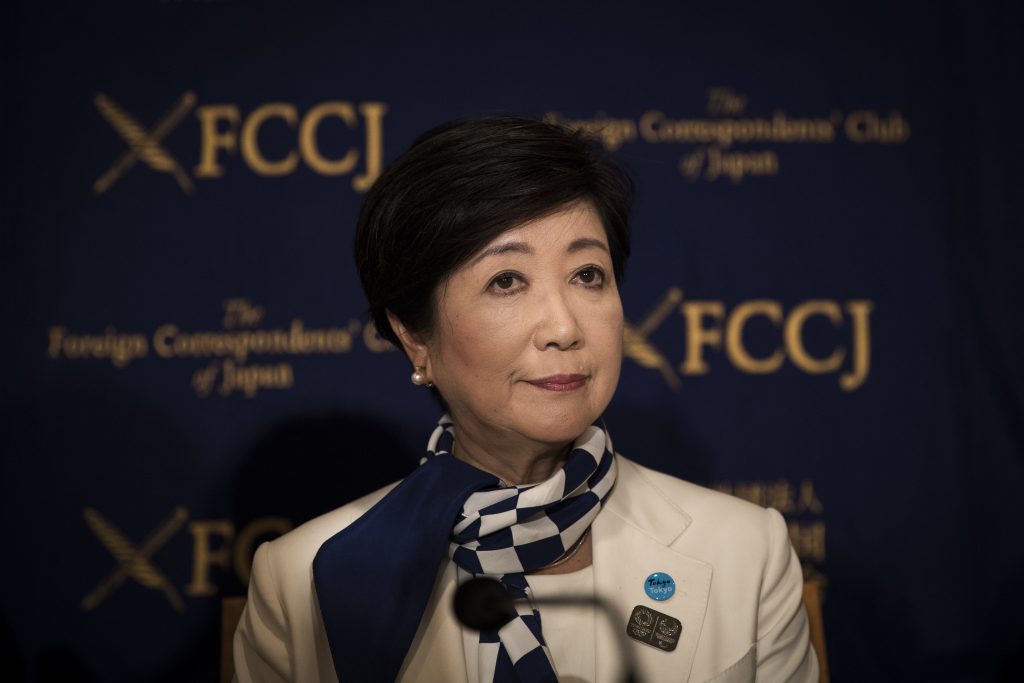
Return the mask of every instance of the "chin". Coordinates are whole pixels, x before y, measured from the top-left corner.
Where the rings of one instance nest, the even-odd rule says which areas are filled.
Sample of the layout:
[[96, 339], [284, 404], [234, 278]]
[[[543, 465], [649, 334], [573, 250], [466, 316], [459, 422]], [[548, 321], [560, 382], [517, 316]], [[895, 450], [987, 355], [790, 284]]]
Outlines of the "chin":
[[568, 411], [546, 410], [539, 414], [533, 412], [528, 429], [524, 430], [536, 441], [553, 444], [561, 444], [574, 441], [578, 437], [598, 418], [600, 413], [594, 413], [588, 410]]

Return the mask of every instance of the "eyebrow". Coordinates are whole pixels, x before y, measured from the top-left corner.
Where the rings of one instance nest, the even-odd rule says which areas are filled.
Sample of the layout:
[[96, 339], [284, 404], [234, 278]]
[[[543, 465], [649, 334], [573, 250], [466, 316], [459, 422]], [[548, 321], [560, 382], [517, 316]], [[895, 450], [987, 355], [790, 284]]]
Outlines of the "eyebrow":
[[[485, 249], [472, 260], [474, 264], [479, 262], [484, 259], [489, 257], [502, 255], [508, 253], [520, 253], [530, 255], [534, 254], [533, 248], [524, 242], [508, 242]], [[590, 248], [598, 248], [608, 253], [608, 249], [603, 241], [593, 238], [580, 238], [572, 242], [567, 249], [567, 253], [575, 253]]]
[[603, 241], [593, 238], [581, 238], [573, 241], [569, 246], [567, 250], [568, 253], [573, 253], [590, 248], [598, 248], [608, 253], [608, 248]]
[[509, 242], [502, 244], [493, 246], [485, 249], [472, 260], [474, 264], [488, 257], [502, 255], [508, 253], [514, 253], [533, 254], [534, 250], [527, 244], [523, 242]]

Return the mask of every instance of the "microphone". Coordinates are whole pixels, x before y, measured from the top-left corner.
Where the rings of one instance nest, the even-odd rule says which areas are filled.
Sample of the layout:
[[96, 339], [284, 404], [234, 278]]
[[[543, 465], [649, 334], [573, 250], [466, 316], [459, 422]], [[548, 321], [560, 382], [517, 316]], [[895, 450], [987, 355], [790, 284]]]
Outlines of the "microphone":
[[462, 624], [477, 631], [498, 629], [516, 615], [512, 597], [506, 588], [497, 580], [481, 577], [470, 579], [458, 587], [454, 596], [453, 605], [456, 617]]
[[[502, 583], [494, 579], [486, 577], [475, 577], [459, 585], [454, 595], [453, 606], [456, 617], [464, 625], [474, 630], [497, 630], [517, 615], [514, 604], [516, 600]], [[533, 603], [538, 606], [580, 606], [597, 608], [609, 619], [614, 628], [615, 614], [609, 603], [601, 597], [568, 597], [534, 598]], [[624, 635], [620, 633], [617, 642], [625, 664], [624, 683], [640, 683], [636, 674], [632, 655], [624, 640]]]

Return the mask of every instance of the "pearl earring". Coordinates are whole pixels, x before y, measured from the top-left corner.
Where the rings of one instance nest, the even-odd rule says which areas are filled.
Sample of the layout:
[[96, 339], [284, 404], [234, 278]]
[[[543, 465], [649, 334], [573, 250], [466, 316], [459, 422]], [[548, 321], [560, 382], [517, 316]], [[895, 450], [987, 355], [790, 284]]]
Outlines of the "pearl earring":
[[421, 386], [427, 384], [426, 377], [421, 367], [416, 367], [413, 372], [411, 376], [411, 382], [416, 385]]

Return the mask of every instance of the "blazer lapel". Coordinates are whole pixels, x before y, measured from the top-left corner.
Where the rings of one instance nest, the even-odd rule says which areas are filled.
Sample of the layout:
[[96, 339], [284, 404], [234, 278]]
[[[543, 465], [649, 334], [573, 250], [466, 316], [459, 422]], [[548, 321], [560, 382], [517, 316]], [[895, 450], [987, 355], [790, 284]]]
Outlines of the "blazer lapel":
[[[615, 683], [622, 680], [623, 664], [621, 642], [625, 642], [642, 681], [684, 682], [688, 680], [707, 608], [713, 568], [705, 562], [684, 555], [668, 547], [689, 527], [691, 519], [647, 480], [632, 462], [617, 456], [619, 468], [615, 488], [593, 526], [593, 563], [596, 595], [608, 602], [614, 615], [611, 628], [597, 628], [597, 683]], [[641, 605], [681, 620], [682, 632], [676, 648], [671, 653], [629, 638], [625, 634], [627, 624], [634, 607]], [[654, 572], [668, 573], [676, 582], [676, 592], [670, 599], [659, 602], [648, 597], [644, 588], [645, 579]]]
[[397, 679], [402, 683], [432, 683], [443, 680], [447, 683], [467, 683], [467, 676], [463, 632], [451, 606], [457, 586], [457, 570], [454, 564], [446, 561], [440, 571], [429, 603], [425, 612], [430, 617], [422, 621]]

